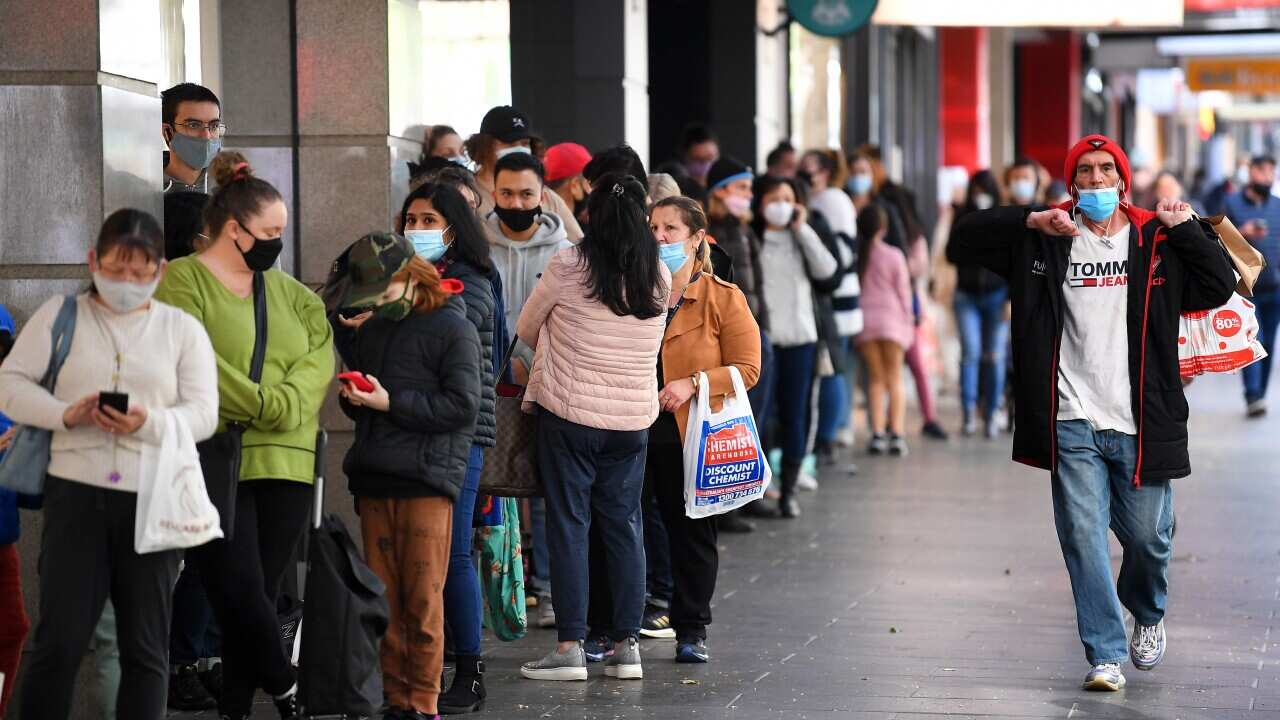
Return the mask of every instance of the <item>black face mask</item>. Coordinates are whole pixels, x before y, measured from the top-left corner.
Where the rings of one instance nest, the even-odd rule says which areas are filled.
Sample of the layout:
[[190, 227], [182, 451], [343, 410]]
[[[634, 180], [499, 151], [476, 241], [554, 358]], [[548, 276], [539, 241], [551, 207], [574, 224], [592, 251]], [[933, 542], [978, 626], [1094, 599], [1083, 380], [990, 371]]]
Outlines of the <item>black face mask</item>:
[[527, 231], [542, 212], [540, 207], [524, 210], [495, 207], [495, 212], [504, 225], [516, 233]]
[[1265, 199], [1270, 195], [1272, 186], [1264, 183], [1251, 183], [1249, 187], [1257, 195]]
[[264, 272], [272, 268], [283, 249], [283, 241], [281, 237], [266, 239], [260, 239], [250, 234], [254, 241], [252, 247], [247, 251], [240, 251], [247, 267], [254, 272]]

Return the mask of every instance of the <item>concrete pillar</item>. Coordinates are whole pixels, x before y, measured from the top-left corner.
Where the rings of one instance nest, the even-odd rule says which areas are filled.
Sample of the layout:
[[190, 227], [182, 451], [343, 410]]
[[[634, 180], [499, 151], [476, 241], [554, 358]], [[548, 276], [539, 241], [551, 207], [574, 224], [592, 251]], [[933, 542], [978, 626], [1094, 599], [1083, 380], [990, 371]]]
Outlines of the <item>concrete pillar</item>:
[[[159, 2], [138, 3], [121, 0], [49, 0], [42, 2], [0, 2], [0, 28], [9, 29], [0, 45], [0, 232], [0, 300], [13, 312], [20, 327], [34, 309], [52, 296], [78, 291], [87, 277], [86, 255], [106, 215], [124, 207], [136, 207], [161, 218], [161, 152], [159, 83], [164, 73]], [[28, 614], [38, 623], [39, 588], [36, 570], [41, 530], [41, 514], [23, 512], [19, 553]], [[75, 717], [91, 717], [82, 682], [73, 704]], [[12, 704], [16, 707], [24, 688], [20, 680]]]
[[1020, 45], [1017, 50], [1018, 82], [1018, 144], [1021, 152], [1044, 165], [1054, 177], [1059, 177], [1067, 151], [1081, 136], [1081, 55], [1077, 35], [1071, 31], [1049, 31], [1042, 39]]
[[941, 122], [943, 153], [942, 166], [964, 167], [968, 174], [990, 166], [988, 107], [989, 97], [986, 28], [951, 27], [938, 29], [941, 78]]
[[534, 129], [550, 144], [572, 140], [595, 150], [627, 141], [646, 162], [649, 158], [648, 17], [647, 0], [511, 0], [511, 62], [513, 104], [529, 116]]
[[987, 46], [989, 97], [990, 165], [998, 172], [1009, 166], [1015, 158], [1014, 84], [1012, 31], [1005, 28], [987, 28]]

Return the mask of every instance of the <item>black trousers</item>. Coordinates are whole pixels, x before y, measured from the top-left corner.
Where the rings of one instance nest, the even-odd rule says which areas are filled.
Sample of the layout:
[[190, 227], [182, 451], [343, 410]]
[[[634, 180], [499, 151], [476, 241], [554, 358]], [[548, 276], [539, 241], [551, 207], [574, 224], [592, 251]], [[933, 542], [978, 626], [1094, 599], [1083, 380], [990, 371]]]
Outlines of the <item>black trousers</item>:
[[27, 668], [21, 679], [24, 684], [20, 716], [26, 720], [65, 720], [69, 714], [77, 671], [108, 596], [115, 607], [122, 679], [116, 701], [118, 719], [161, 720], [165, 717], [169, 668], [167, 660], [172, 591], [181, 558], [180, 551], [164, 551], [140, 555], [133, 550], [137, 494], [106, 489], [52, 477], [48, 477], [44, 496], [43, 525], [39, 563], [40, 615]]
[[[717, 517], [690, 519], [685, 515], [683, 455], [680, 444], [652, 443], [648, 446], [645, 470], [645, 495], [654, 497], [666, 529], [674, 590], [670, 605], [671, 622], [678, 638], [692, 637], [706, 639], [706, 627], [712, 622], [710, 605], [715, 589], [718, 571]], [[608, 622], [613, 611], [607, 583], [595, 580], [608, 578], [609, 568], [601, 543], [593, 536], [590, 541], [591, 595], [588, 617], [591, 638], [611, 634]], [[647, 511], [652, 505], [647, 498], [643, 504]]]
[[173, 609], [170, 638], [170, 662], [172, 666], [190, 665], [207, 658], [221, 657], [221, 632], [216, 621], [196, 564], [189, 562], [182, 570], [174, 590]]
[[236, 497], [236, 525], [232, 540], [218, 540], [191, 551], [188, 556], [195, 562], [223, 634], [223, 692], [218, 704], [220, 713], [234, 716], [250, 714], [257, 687], [274, 696], [288, 692], [297, 678], [282, 645], [277, 605], [285, 575], [294, 568], [295, 552], [308, 526], [312, 510], [313, 488], [310, 484], [278, 480], [241, 481]]

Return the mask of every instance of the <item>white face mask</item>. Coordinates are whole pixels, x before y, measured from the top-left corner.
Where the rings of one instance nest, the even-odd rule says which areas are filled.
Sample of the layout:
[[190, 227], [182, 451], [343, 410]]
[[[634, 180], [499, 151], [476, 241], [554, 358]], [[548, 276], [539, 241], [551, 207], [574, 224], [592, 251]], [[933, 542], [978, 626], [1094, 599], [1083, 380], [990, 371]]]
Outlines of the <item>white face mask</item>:
[[146, 284], [140, 284], [124, 281], [111, 280], [99, 273], [93, 273], [94, 286], [100, 298], [113, 310], [118, 313], [128, 313], [143, 307], [152, 297], [160, 281], [159, 272], [154, 280]]
[[518, 153], [532, 154], [530, 148], [523, 146], [517, 145], [497, 150], [496, 153], [496, 158], [499, 159], [511, 154]]
[[1030, 204], [1035, 198], [1036, 185], [1034, 181], [1025, 178], [1022, 178], [1011, 181], [1010, 185], [1010, 191], [1015, 202], [1019, 204]]
[[984, 193], [973, 195], [973, 202], [975, 207], [979, 210], [986, 210], [994, 206], [994, 200], [991, 195]]
[[794, 214], [794, 205], [786, 201], [774, 201], [765, 205], [763, 209], [763, 215], [766, 222], [775, 227], [785, 227], [790, 223]]

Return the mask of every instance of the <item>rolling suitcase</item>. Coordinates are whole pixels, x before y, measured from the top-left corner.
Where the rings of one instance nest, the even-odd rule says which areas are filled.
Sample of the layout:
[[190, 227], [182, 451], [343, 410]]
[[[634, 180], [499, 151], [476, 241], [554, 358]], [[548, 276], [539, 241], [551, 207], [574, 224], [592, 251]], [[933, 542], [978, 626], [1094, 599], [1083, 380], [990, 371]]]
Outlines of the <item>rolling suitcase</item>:
[[300, 628], [299, 687], [299, 717], [308, 720], [362, 720], [376, 715], [382, 706], [383, 692], [379, 654], [381, 640], [388, 626], [388, 609], [384, 584], [365, 563], [346, 528], [336, 515], [323, 513], [324, 478], [323, 461], [326, 438], [322, 430], [317, 441], [317, 463], [313, 525], [309, 541], [302, 623]]

